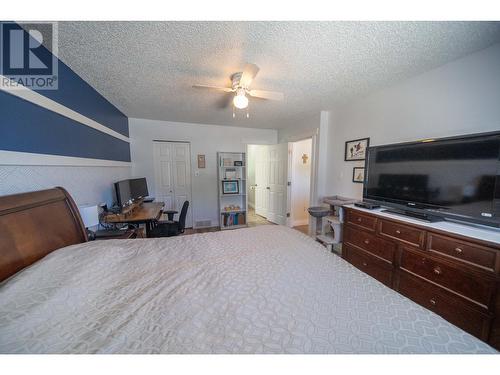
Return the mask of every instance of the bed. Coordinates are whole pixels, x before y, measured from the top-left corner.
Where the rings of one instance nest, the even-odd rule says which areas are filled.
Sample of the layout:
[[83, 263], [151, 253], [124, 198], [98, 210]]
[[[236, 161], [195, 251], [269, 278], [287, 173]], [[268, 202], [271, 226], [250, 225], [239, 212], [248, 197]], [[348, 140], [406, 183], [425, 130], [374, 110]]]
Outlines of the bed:
[[[78, 213], [70, 196], [61, 188], [29, 195], [0, 198], [0, 269], [3, 280], [0, 284], [0, 353], [497, 353], [491, 347], [366, 275], [300, 232], [282, 226], [268, 225], [251, 228], [158, 239], [87, 241]], [[10, 224], [11, 220], [39, 215], [49, 204], [65, 222], [65, 234], [38, 219], [31, 218], [28, 223]], [[20, 227], [29, 227], [34, 223], [31, 234], [17, 235]], [[52, 231], [57, 239], [44, 238]]]

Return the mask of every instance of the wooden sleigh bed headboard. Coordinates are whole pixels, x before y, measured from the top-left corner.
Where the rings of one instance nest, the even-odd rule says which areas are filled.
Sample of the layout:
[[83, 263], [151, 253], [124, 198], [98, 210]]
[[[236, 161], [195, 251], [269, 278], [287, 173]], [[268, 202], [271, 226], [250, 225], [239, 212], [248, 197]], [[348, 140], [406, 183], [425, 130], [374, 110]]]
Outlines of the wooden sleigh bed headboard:
[[26, 267], [37, 261], [53, 251], [63, 247], [88, 241], [87, 235], [77, 207], [68, 192], [64, 188], [58, 187], [53, 189], [0, 197], [0, 281], [4, 280]]

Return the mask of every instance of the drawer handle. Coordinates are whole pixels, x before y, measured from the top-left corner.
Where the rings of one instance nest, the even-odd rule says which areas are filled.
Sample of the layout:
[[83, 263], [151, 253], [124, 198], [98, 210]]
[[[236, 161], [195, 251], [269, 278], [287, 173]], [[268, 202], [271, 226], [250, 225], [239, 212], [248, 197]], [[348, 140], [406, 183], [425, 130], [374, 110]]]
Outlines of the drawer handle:
[[435, 306], [437, 302], [436, 301], [434, 298], [431, 298], [429, 302], [433, 305]]
[[360, 222], [363, 220], [361, 218], [357, 218], [357, 221]]
[[395, 230], [396, 234], [401, 234], [401, 230], [396, 230], [396, 232]]
[[367, 263], [365, 262], [362, 263], [363, 266], [367, 266]]
[[433, 271], [436, 275], [440, 275], [442, 272], [440, 267], [438, 266], [434, 268]]
[[457, 254], [461, 254], [463, 251], [464, 250], [459, 247], [457, 247], [456, 246], [455, 251]]
[[367, 238], [365, 241], [364, 239], [364, 243], [368, 245], [370, 242]]

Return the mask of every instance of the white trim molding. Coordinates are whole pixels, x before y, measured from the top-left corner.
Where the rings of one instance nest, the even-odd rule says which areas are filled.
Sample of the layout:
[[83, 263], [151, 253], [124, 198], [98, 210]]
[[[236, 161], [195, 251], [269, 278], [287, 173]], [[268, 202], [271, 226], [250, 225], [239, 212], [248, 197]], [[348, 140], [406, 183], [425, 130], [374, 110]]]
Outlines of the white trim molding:
[[0, 165], [13, 165], [54, 166], [90, 166], [113, 167], [131, 167], [131, 162], [86, 158], [33, 153], [20, 152], [0, 150]]
[[303, 219], [301, 220], [292, 220], [291, 226], [293, 227], [298, 226], [308, 225], [309, 224], [309, 220], [307, 219]]
[[[75, 121], [106, 134], [110, 135], [125, 142], [130, 142], [130, 139], [122, 134], [115, 131], [59, 103], [32, 90], [21, 85], [17, 85], [13, 81], [12, 86], [0, 84], [0, 89], [10, 94], [39, 106]], [[0, 74], [0, 82], [10, 79]]]

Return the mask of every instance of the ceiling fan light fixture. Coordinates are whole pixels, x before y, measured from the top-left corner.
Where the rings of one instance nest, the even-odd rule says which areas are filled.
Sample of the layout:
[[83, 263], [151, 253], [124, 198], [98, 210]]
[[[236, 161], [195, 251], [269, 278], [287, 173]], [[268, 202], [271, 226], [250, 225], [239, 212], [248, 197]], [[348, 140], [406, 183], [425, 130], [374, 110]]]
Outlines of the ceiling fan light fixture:
[[246, 98], [245, 91], [243, 90], [238, 90], [237, 93], [234, 98], [233, 101], [234, 106], [239, 109], [243, 109], [247, 107], [249, 102], [247, 96]]

